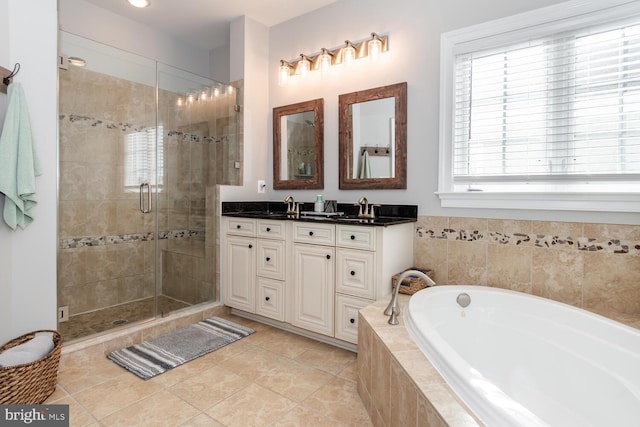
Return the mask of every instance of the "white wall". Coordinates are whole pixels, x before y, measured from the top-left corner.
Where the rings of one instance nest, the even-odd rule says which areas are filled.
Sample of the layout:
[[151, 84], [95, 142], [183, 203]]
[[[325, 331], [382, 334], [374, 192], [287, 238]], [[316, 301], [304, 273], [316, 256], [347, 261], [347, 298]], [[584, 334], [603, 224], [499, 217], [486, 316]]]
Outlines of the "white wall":
[[59, 0], [60, 28], [64, 31], [77, 35], [148, 58], [207, 77], [211, 76], [209, 51], [203, 50], [175, 39], [168, 35], [136, 22], [123, 17], [84, 1], [78, 0]]
[[13, 63], [20, 62], [21, 68], [14, 81], [23, 84], [29, 110], [35, 147], [39, 156], [43, 174], [36, 179], [38, 204], [35, 210], [35, 221], [25, 230], [13, 231], [1, 221], [0, 230], [0, 344], [34, 329], [56, 329], [56, 262], [57, 117], [57, 75], [56, 62], [57, 40], [57, 17], [56, 2], [36, 0], [0, 0], [0, 64], [6, 68], [13, 68]]
[[262, 24], [248, 17], [241, 17], [231, 23], [230, 64], [230, 80], [233, 81], [244, 78], [244, 94], [243, 105], [244, 129], [243, 186], [223, 186], [220, 190], [220, 200], [259, 200], [266, 199], [266, 194], [257, 194], [257, 180], [267, 180], [272, 174], [272, 164], [266, 162], [271, 148], [267, 133], [269, 104], [268, 95], [269, 35], [268, 28]]
[[[420, 214], [431, 215], [553, 220], [624, 223], [638, 223], [637, 214], [607, 214], [587, 212], [567, 212], [488, 210], [442, 209], [436, 195], [438, 163], [439, 79], [439, 46], [441, 33], [561, 2], [557, 0], [485, 0], [480, 2], [471, 0], [399, 0], [392, 2], [384, 0], [351, 0], [336, 3], [306, 15], [270, 28], [269, 53], [269, 115], [271, 119], [272, 108], [317, 98], [324, 98], [325, 104], [325, 186], [323, 193], [326, 199], [336, 199], [342, 202], [355, 202], [361, 194], [377, 203], [399, 203], [418, 204]], [[338, 95], [395, 83], [408, 81], [408, 188], [404, 190], [338, 190]], [[329, 76], [322, 78], [315, 72], [306, 81], [279, 87], [277, 83], [277, 68], [281, 59], [290, 60], [298, 58], [300, 53], [315, 54], [321, 49], [343, 46], [346, 39], [357, 41], [368, 37], [371, 32], [389, 35], [389, 51], [383, 54], [378, 65], [374, 67], [361, 60], [349, 71], [334, 66]], [[288, 193], [302, 201], [313, 201], [318, 191], [273, 191], [272, 177], [269, 173], [268, 199], [281, 201]], [[272, 142], [271, 120], [269, 121], [268, 140]], [[270, 150], [266, 161], [271, 166], [272, 154]]]

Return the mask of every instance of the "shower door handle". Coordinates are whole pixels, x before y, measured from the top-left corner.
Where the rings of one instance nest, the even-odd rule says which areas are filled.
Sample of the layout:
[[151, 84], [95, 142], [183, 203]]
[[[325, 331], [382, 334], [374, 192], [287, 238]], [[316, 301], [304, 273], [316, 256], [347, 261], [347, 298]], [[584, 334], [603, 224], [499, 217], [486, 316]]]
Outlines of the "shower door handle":
[[[140, 184], [139, 202], [140, 204], [139, 208], [142, 213], [146, 214], [151, 212], [151, 198], [150, 185], [151, 184], [147, 183]], [[144, 198], [145, 188], [146, 190], [146, 208], [145, 205], [145, 196]]]

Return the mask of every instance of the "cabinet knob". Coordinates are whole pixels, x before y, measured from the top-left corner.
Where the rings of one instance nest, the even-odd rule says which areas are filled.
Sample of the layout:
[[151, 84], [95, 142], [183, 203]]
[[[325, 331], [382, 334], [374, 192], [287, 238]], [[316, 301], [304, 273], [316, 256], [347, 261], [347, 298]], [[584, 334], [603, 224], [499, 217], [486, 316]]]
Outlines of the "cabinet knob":
[[314, 234], [313, 230], [312, 232], [311, 230], [309, 233], [309, 236], [313, 236]]
[[351, 324], [354, 324], [355, 323], [355, 319], [353, 318], [351, 318], [350, 321]]
[[266, 261], [269, 262], [271, 258], [270, 257], [266, 257]]
[[329, 255], [326, 255], [326, 259], [331, 259], [331, 255], [327, 254]]
[[271, 230], [270, 226], [269, 228], [268, 226], [266, 229], [267, 232], [270, 232]]
[[266, 296], [268, 297], [265, 297], [265, 300], [268, 301], [270, 300], [270, 297]]
[[242, 228], [241, 227], [241, 225], [239, 224], [235, 227], [238, 229]]
[[355, 235], [351, 235], [350, 238], [351, 240], [355, 240], [356, 238], [356, 236]]
[[356, 272], [355, 274], [355, 271], [350, 271], [350, 275], [353, 276], [355, 276]]
[[249, 248], [251, 249], [253, 247], [252, 244], [249, 244], [248, 247]]

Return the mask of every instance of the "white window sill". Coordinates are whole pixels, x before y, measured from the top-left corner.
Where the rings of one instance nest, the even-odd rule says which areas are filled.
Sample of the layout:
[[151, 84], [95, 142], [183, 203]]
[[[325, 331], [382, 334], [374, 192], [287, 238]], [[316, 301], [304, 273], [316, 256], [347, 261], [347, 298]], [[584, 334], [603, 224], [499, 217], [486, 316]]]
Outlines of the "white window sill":
[[503, 209], [544, 210], [569, 211], [618, 212], [629, 212], [636, 213], [640, 212], [640, 193], [532, 193], [478, 192], [437, 192], [442, 207], [447, 208]]

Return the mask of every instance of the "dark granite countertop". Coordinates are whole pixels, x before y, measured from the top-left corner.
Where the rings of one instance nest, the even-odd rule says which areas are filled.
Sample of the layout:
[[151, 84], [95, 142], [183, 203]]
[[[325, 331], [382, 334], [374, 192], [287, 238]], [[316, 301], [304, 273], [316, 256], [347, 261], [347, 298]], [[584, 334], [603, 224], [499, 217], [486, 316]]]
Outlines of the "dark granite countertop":
[[357, 217], [359, 206], [352, 203], [338, 203], [337, 211], [343, 213], [342, 215], [329, 216], [305, 215], [301, 212], [313, 212], [313, 203], [300, 203], [301, 216], [286, 215], [286, 204], [282, 202], [222, 202], [222, 216], [264, 219], [301, 221], [340, 224], [347, 224], [377, 226], [386, 226], [398, 224], [417, 222], [417, 205], [381, 205], [376, 208], [376, 219], [365, 219]]

